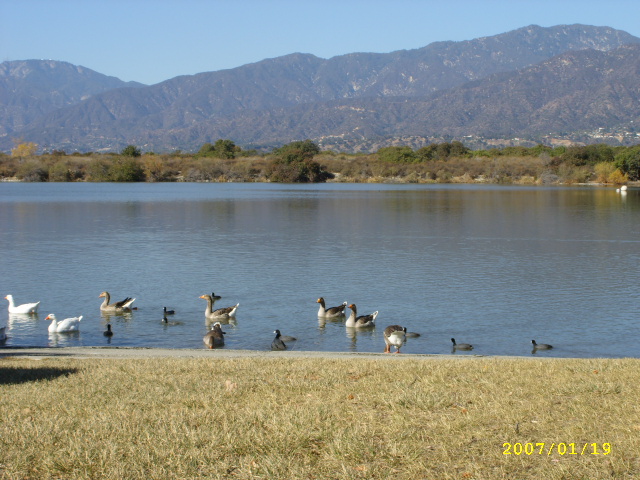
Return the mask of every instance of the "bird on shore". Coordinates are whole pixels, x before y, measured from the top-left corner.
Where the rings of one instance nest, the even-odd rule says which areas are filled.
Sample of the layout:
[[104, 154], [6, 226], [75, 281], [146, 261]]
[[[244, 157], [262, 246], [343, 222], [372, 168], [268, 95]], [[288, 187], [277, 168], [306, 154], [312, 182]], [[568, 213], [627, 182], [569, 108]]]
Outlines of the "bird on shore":
[[327, 308], [325, 306], [325, 301], [323, 297], [321, 297], [315, 302], [320, 304], [318, 313], [318, 317], [330, 318], [343, 316], [345, 315], [344, 311], [347, 305], [346, 301], [341, 304], [341, 305], [333, 307]]
[[80, 327], [80, 323], [83, 317], [83, 316], [67, 318], [58, 322], [54, 314], [52, 313], [45, 318], [45, 320], [51, 320], [51, 324], [49, 325], [48, 330], [51, 333], [65, 333], [79, 331]]
[[224, 345], [224, 336], [225, 332], [222, 331], [220, 322], [215, 322], [211, 330], [204, 335], [203, 341], [208, 348], [212, 349], [216, 346], [220, 346]]
[[110, 303], [110, 296], [109, 292], [105, 291], [99, 295], [99, 298], [104, 298], [104, 300], [100, 307], [100, 310], [106, 312], [123, 312], [132, 310], [131, 304], [135, 301], [135, 298], [127, 297], [124, 300], [112, 303]]
[[375, 326], [375, 320], [378, 314], [378, 311], [376, 311], [371, 314], [367, 315], [357, 316], [357, 308], [355, 304], [351, 304], [348, 306], [352, 311], [345, 324], [346, 327], [362, 328], [371, 327]]
[[36, 314], [39, 306], [40, 302], [22, 304], [20, 305], [15, 305], [13, 297], [11, 294], [5, 296], [5, 299], [9, 301], [8, 311], [9, 313], [22, 314]]
[[277, 334], [271, 344], [271, 350], [285, 350], [287, 347], [283, 340], [282, 340], [280, 331], [277, 328], [273, 333]]
[[173, 315], [175, 314], [175, 310], [168, 310], [166, 306], [164, 307], [163, 308], [163, 312], [165, 316], [168, 315]]
[[453, 350], [473, 350], [473, 345], [466, 343], [456, 343], [455, 339], [451, 337], [451, 341], [453, 345]]
[[107, 337], [109, 337], [113, 336], [113, 333], [110, 322], [109, 324], [106, 325], [107, 329], [107, 330], [103, 332], [103, 335]]
[[553, 348], [553, 346], [548, 344], [539, 344], [534, 340], [532, 340], [533, 349], [536, 350], [548, 350]]
[[406, 328], [399, 325], [390, 325], [385, 328], [383, 334], [384, 339], [385, 343], [385, 348], [384, 353], [391, 353], [391, 346], [393, 346], [397, 349], [395, 353], [400, 353], [400, 349], [402, 346], [406, 338]]

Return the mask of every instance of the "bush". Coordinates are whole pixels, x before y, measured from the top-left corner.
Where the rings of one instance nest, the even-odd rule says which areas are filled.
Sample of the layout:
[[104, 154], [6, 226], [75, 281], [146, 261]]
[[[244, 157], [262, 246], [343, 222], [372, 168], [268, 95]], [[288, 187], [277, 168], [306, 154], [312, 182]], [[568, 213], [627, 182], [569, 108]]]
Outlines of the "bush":
[[109, 181], [116, 182], [138, 182], [145, 181], [145, 173], [139, 161], [134, 157], [120, 157], [114, 162], [109, 169]]
[[640, 147], [635, 147], [622, 151], [615, 156], [614, 164], [622, 173], [627, 175], [629, 180], [635, 181], [640, 179]]
[[390, 163], [412, 163], [417, 161], [420, 159], [418, 157], [410, 147], [399, 147], [394, 146], [382, 148], [378, 150], [378, 158], [382, 161]]
[[44, 182], [48, 180], [49, 174], [48, 168], [44, 164], [39, 161], [35, 160], [31, 160], [21, 165], [15, 175], [20, 179], [25, 182]]
[[49, 170], [49, 181], [54, 182], [69, 182], [73, 180], [73, 174], [69, 168], [66, 161], [59, 161], [54, 164]]
[[274, 151], [276, 157], [271, 160], [267, 167], [267, 175], [270, 181], [277, 182], [292, 183], [323, 182], [334, 176], [327, 172], [324, 167], [312, 159], [320, 151], [319, 147], [309, 140], [301, 142], [293, 142], [282, 147]]

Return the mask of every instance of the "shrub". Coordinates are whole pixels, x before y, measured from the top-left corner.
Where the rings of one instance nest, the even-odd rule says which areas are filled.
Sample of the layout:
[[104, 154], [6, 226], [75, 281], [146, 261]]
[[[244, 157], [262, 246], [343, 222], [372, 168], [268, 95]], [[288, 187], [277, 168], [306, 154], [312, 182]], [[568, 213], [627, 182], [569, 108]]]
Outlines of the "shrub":
[[326, 169], [317, 162], [313, 160], [313, 157], [320, 152], [319, 147], [308, 139], [302, 142], [293, 142], [282, 147], [274, 151], [276, 156], [270, 162], [267, 166], [267, 175], [270, 181], [276, 182], [291, 183], [323, 182], [334, 176], [325, 170]]
[[49, 174], [48, 168], [44, 164], [39, 161], [35, 160], [30, 160], [21, 165], [15, 175], [20, 179], [25, 182], [43, 182], [47, 181]]
[[49, 181], [56, 182], [68, 182], [73, 180], [73, 174], [69, 168], [66, 161], [59, 161], [50, 167], [49, 172]]
[[630, 181], [640, 180], [640, 147], [634, 147], [618, 153], [615, 157], [614, 165], [623, 173], [627, 175]]
[[393, 146], [379, 149], [377, 153], [380, 160], [384, 162], [393, 163], [412, 163], [418, 161], [418, 157], [411, 148], [406, 146], [402, 147]]
[[133, 156], [131, 157], [123, 157], [117, 158], [115, 162], [109, 167], [109, 181], [116, 182], [138, 182], [145, 181], [145, 174], [140, 162]]
[[614, 172], [618, 170], [614, 164], [609, 162], [600, 162], [594, 166], [595, 180], [600, 183], [607, 183], [611, 182], [611, 177]]

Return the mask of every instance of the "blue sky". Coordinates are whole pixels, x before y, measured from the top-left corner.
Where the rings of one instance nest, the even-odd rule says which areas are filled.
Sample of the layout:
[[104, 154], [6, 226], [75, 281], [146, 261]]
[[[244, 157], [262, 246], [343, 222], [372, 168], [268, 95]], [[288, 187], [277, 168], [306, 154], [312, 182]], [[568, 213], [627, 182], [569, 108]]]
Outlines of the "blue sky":
[[226, 69], [295, 52], [310, 53], [322, 58], [357, 52], [388, 52], [422, 47], [437, 41], [458, 41], [499, 34], [532, 24], [547, 26], [578, 23], [616, 28], [640, 37], [640, 1], [636, 0], [390, 0], [245, 0], [0, 0], [0, 61], [35, 59], [49, 59], [65, 61], [125, 80], [153, 84], [177, 76]]

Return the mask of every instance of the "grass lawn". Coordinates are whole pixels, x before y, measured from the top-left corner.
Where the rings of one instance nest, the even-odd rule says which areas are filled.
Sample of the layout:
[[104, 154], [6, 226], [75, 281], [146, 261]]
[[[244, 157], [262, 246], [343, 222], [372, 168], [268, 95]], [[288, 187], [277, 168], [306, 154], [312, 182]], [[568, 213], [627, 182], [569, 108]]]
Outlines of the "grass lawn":
[[0, 479], [90, 478], [95, 479], [235, 478], [242, 479], [531, 479], [640, 479], [640, 359], [563, 359], [472, 357], [417, 358], [390, 355], [374, 359], [344, 358], [158, 358], [142, 359], [0, 358]]

